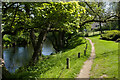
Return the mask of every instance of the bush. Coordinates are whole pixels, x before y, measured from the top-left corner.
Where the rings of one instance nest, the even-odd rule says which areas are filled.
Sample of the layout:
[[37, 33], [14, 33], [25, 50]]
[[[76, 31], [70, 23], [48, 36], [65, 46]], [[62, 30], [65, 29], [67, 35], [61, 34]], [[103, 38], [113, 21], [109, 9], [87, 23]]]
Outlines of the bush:
[[116, 41], [116, 42], [120, 42], [120, 38], [119, 37]]
[[116, 41], [119, 37], [120, 39], [120, 31], [116, 30], [112, 30], [110, 31], [106, 31], [106, 32], [102, 34], [102, 39], [109, 40], [111, 40]]

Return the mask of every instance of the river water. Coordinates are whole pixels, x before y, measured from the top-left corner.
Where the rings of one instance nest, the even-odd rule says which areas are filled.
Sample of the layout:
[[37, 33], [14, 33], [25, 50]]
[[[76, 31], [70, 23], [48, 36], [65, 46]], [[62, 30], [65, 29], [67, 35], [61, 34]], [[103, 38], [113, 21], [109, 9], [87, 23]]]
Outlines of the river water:
[[[33, 50], [34, 52], [32, 45], [28, 45], [24, 47], [17, 46], [14, 48], [12, 47], [8, 48], [4, 48], [3, 51], [3, 58], [5, 62], [5, 66], [10, 73], [14, 73], [16, 69], [17, 69], [22, 66], [28, 63], [32, 56]], [[54, 49], [52, 44], [51, 43], [47, 38], [43, 44], [42, 53], [44, 55], [50, 55], [51, 53], [55, 53], [55, 49]]]

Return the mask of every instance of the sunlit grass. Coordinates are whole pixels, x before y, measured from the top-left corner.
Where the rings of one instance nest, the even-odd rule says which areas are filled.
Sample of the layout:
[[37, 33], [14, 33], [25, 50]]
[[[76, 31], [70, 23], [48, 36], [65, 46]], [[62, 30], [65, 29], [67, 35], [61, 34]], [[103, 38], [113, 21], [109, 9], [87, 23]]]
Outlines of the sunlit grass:
[[[48, 56], [47, 55], [45, 59], [44, 57], [44, 60], [38, 62], [34, 67], [30, 67], [26, 69], [22, 68], [20, 69], [22, 70], [19, 70], [14, 74], [10, 77], [18, 78], [22, 78], [26, 79], [31, 78], [73, 78], [77, 77], [77, 74], [79, 74], [80, 70], [82, 67], [84, 63], [88, 58], [90, 56], [91, 50], [91, 46], [89, 42], [90, 41], [87, 41], [88, 45], [87, 54], [87, 56], [84, 56], [84, 51], [86, 44], [82, 44], [84, 43], [84, 39], [83, 38], [83, 43], [80, 45], [82, 37], [79, 37], [78, 39], [77, 37], [75, 41], [77, 41], [76, 43], [80, 44], [78, 45], [73, 43], [75, 42], [72, 42], [70, 43], [74, 45], [74, 48], [70, 49], [66, 49], [64, 52], [60, 52], [56, 54]], [[70, 58], [70, 69], [66, 69], [66, 58]], [[81, 53], [81, 57], [79, 59], [78, 56], [79, 51]], [[79, 41], [80, 39], [80, 43]]]
[[110, 41], [98, 39], [100, 38], [100, 36], [96, 36], [94, 37], [88, 37], [93, 41], [95, 48], [96, 58], [94, 59], [94, 63], [92, 67], [91, 74], [91, 78], [99, 78], [104, 75], [106, 75], [106, 78], [118, 78], [118, 43], [114, 42], [115, 41]]

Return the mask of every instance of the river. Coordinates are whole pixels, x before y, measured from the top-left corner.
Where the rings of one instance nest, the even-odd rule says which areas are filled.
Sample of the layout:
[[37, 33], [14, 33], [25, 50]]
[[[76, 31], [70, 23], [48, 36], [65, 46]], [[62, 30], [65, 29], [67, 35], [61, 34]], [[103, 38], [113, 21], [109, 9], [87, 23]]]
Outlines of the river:
[[[10, 73], [14, 73], [16, 69], [17, 69], [22, 66], [28, 63], [32, 56], [33, 50], [34, 52], [32, 45], [28, 45], [23, 47], [17, 46], [13, 48], [13, 47], [8, 48], [4, 48], [3, 51], [3, 58], [5, 62], [5, 66]], [[52, 44], [51, 43], [47, 38], [43, 44], [42, 53], [44, 55], [50, 55], [51, 53], [55, 53], [55, 49], [54, 49]]]

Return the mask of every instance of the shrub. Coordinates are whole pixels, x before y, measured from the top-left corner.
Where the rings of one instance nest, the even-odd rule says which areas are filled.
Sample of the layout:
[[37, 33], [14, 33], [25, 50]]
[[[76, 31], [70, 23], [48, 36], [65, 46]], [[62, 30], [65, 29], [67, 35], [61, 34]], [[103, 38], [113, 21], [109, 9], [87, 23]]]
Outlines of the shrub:
[[112, 30], [110, 31], [106, 31], [106, 32], [102, 34], [102, 39], [109, 40], [113, 40], [114, 41], [118, 39], [119, 37], [120, 39], [120, 31], [116, 30]]
[[120, 42], [120, 38], [119, 37], [116, 41], [116, 42]]

